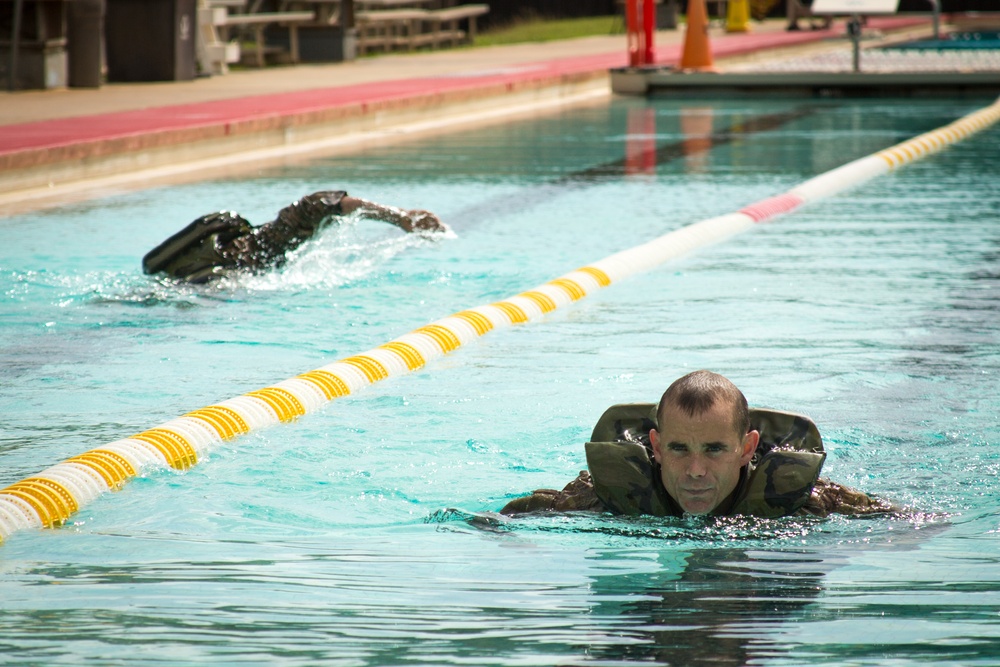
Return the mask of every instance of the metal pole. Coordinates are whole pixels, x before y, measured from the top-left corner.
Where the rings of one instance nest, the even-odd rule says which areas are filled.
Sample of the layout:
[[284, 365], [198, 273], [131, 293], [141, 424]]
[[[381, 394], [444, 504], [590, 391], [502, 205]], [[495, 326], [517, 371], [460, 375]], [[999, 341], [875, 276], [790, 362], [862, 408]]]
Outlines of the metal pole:
[[852, 38], [853, 48], [853, 72], [860, 72], [860, 41], [862, 28], [860, 18], [857, 14], [853, 14], [848, 25], [848, 31]]
[[342, 31], [346, 31], [355, 28], [355, 13], [354, 0], [343, 0], [341, 3], [340, 16], [340, 20]]
[[15, 0], [13, 21], [12, 26], [12, 34], [10, 46], [8, 85], [9, 92], [13, 92], [17, 89], [16, 84], [18, 61], [19, 40], [22, 18], [23, 0]]

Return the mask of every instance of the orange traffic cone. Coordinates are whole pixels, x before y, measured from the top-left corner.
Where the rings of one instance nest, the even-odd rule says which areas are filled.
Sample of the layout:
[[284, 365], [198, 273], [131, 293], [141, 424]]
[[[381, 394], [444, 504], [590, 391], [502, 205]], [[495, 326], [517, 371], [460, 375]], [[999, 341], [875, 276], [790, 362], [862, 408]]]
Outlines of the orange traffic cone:
[[708, 35], [708, 21], [705, 0], [688, 0], [687, 13], [687, 27], [679, 69], [689, 71], [715, 72]]

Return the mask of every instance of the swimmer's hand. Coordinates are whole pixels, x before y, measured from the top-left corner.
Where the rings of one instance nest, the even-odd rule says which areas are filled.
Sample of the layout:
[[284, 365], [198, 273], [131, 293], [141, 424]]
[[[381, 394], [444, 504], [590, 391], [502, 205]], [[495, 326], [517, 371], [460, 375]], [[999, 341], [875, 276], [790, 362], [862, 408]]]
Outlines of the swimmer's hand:
[[428, 211], [413, 209], [407, 211], [407, 220], [400, 225], [407, 232], [423, 231], [436, 232], [444, 232], [448, 231], [448, 227], [434, 214]]
[[341, 201], [341, 210], [343, 214], [348, 215], [356, 211], [366, 216], [392, 224], [407, 232], [449, 232], [449, 228], [434, 214], [426, 210], [416, 209], [406, 210], [392, 206], [388, 206], [346, 195]]

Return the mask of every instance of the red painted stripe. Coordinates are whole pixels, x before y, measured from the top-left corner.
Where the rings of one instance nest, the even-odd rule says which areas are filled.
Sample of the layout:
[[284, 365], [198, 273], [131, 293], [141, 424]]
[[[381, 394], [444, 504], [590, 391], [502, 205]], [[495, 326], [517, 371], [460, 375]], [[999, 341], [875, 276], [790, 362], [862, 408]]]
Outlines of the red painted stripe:
[[781, 214], [786, 213], [800, 206], [805, 201], [796, 195], [788, 194], [781, 194], [752, 204], [740, 210], [739, 212], [748, 215], [757, 223], [761, 222]]

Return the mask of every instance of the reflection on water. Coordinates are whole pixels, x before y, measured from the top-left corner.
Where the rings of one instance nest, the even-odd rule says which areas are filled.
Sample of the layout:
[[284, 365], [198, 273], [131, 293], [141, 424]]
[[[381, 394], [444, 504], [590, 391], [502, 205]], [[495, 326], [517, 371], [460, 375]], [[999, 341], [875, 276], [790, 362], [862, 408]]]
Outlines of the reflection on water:
[[[624, 604], [611, 602], [598, 604], [595, 613], [628, 618], [632, 643], [591, 648], [591, 659], [601, 664], [608, 660], [673, 665], [714, 665], [744, 666], [754, 659], [782, 652], [772, 637], [781, 624], [797, 617], [822, 594], [825, 572], [846, 562], [847, 556], [836, 561], [831, 555], [791, 549], [778, 552], [750, 551], [732, 548], [716, 548], [669, 554], [670, 566], [641, 582], [633, 581], [637, 588]], [[611, 597], [623, 588], [620, 578], [599, 576], [594, 585], [595, 592], [600, 598]]]
[[[594, 552], [597, 563], [611, 562], [610, 572], [596, 575], [591, 586], [595, 616], [612, 620], [619, 633], [588, 645], [586, 664], [732, 665], [764, 664], [777, 657], [796, 665], [829, 659], [833, 665], [851, 653], [862, 660], [882, 652], [864, 637], [850, 638], [833, 631], [829, 638], [836, 647], [824, 651], [822, 637], [803, 642], [794, 629], [833, 619], [842, 622], [852, 618], [885, 619], [887, 602], [897, 595], [918, 597], [933, 590], [903, 578], [875, 592], [868, 585], [841, 575], [861, 553], [878, 554], [878, 558], [906, 562], [935, 536], [950, 529], [946, 521], [918, 515], [907, 520], [877, 521], [841, 518], [834, 527], [829, 522], [808, 520], [748, 521], [736, 519], [674, 521], [666, 530], [672, 538], [655, 549], [644, 543], [644, 550], [656, 565], [634, 575], [613, 572], [622, 550]], [[959, 588], [971, 594], [993, 595], [993, 582], [969, 582]], [[918, 633], [900, 632], [881, 641], [921, 642]], [[872, 600], [847, 606], [845, 599], [860, 595]], [[781, 539], [784, 545], [776, 550], [768, 545], [770, 539]], [[979, 564], [992, 565], [997, 559], [986, 558]], [[920, 603], [909, 604], [918, 617]], [[900, 658], [909, 651], [896, 650]], [[655, 536], [662, 539], [662, 528]]]
[[507, 193], [480, 202], [455, 212], [448, 221], [463, 228], [480, 223], [513, 203], [521, 210], [537, 206], [559, 196], [568, 190], [591, 188], [600, 183], [637, 175], [654, 175], [657, 169], [685, 158], [684, 169], [690, 172], [692, 160], [700, 165], [706, 162], [708, 151], [752, 138], [756, 134], [770, 132], [815, 113], [817, 109], [809, 105], [787, 111], [756, 115], [736, 114], [736, 118], [722, 118], [717, 128], [710, 110], [699, 109], [700, 125], [693, 129], [685, 126], [683, 110], [680, 120], [680, 141], [663, 142], [658, 133], [656, 111], [651, 108], [629, 108], [627, 118], [627, 133], [625, 137], [625, 156], [573, 171], [523, 189], [513, 198]]

